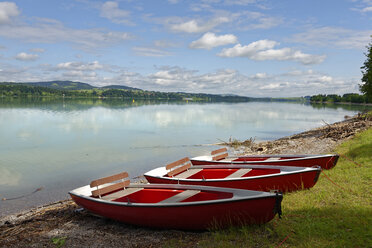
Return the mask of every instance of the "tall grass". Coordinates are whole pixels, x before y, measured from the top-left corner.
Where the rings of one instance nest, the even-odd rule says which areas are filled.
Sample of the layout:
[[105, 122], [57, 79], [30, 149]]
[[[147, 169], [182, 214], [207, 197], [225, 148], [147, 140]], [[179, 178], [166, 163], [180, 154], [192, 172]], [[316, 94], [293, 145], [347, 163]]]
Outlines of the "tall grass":
[[[200, 241], [194, 246], [199, 247], [307, 247], [372, 247], [372, 127], [370, 129], [357, 135], [352, 139], [340, 145], [335, 151], [341, 155], [337, 165], [331, 170], [323, 171], [318, 182], [312, 189], [288, 194], [284, 196], [282, 204], [283, 214], [282, 219], [277, 218], [265, 225], [236, 228], [204, 233]], [[324, 173], [328, 176], [330, 180], [323, 174]]]

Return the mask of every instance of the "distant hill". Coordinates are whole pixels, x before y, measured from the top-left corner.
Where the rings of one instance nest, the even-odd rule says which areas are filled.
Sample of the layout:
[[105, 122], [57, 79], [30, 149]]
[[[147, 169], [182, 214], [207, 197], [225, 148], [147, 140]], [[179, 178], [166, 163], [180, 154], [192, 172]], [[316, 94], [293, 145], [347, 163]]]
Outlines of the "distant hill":
[[119, 85], [108, 85], [110, 86], [99, 87], [102, 89], [118, 89], [133, 90], [140, 90], [142, 89], [130, 87], [129, 86]]
[[139, 90], [141, 89], [126, 86], [124, 85], [112, 85], [101, 87], [96, 87], [86, 83], [77, 82], [69, 81], [61, 81], [56, 80], [56, 81], [39, 82], [23, 83], [20, 84], [35, 86], [44, 87], [61, 90], [79, 90], [100, 89], [116, 89], [135, 90]]
[[0, 97], [41, 97], [86, 98], [110, 98], [133, 99], [160, 100], [158, 99], [175, 100], [200, 101], [229, 102], [244, 102], [251, 101], [252, 98], [240, 96], [233, 96], [198, 93], [172, 92], [164, 92], [140, 90], [138, 89], [125, 86], [115, 85], [98, 88], [85, 83], [66, 81], [50, 81], [48, 82], [18, 83], [12, 82], [0, 82]]
[[77, 82], [69, 81], [50, 81], [46, 82], [39, 82], [23, 83], [21, 84], [28, 85], [37, 86], [51, 88], [61, 90], [84, 90], [96, 88], [86, 83]]

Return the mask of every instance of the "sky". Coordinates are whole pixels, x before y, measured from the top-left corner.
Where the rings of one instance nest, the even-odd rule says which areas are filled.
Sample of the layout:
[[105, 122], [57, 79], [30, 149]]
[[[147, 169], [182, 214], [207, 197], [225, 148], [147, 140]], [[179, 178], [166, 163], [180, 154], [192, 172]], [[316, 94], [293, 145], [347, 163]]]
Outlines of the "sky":
[[87, 83], [96, 86], [123, 85], [154, 91], [230, 94], [254, 97], [288, 97], [324, 94], [358, 93], [362, 75], [360, 68], [365, 60], [366, 47], [372, 40], [372, 0], [313, 0], [309, 1], [289, 0], [127, 0], [106, 1], [86, 0], [21, 0], [0, 2], [0, 81], [13, 82], [32, 82], [58, 80], [68, 80]]

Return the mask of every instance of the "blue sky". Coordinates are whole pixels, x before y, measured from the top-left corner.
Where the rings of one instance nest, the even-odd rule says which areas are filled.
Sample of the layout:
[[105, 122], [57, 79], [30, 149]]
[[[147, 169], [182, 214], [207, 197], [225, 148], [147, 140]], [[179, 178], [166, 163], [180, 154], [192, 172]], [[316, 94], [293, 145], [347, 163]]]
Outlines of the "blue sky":
[[271, 0], [163, 0], [134, 1], [130, 0], [104, 1], [72, 0], [23, 0], [0, 2], [0, 81], [28, 82], [58, 80], [69, 80], [83, 82], [98, 86], [114, 84], [131, 86], [147, 90], [237, 94], [247, 96], [302, 96], [322, 93], [329, 94], [341, 94], [358, 91], [361, 77], [360, 69], [365, 59], [366, 46], [372, 41], [372, 0], [315, 0], [309, 1], [287, 0], [279, 1]]

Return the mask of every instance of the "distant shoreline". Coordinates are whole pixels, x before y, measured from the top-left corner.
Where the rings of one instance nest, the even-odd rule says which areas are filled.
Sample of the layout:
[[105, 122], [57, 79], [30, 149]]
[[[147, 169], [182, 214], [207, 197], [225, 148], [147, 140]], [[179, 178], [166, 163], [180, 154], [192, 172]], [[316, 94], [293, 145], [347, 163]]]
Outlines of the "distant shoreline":
[[338, 104], [342, 105], [340, 104], [347, 105], [353, 105], [368, 106], [372, 106], [372, 103], [361, 103], [345, 102], [325, 102], [313, 101], [309, 101], [309, 103], [322, 104]]
[[319, 103], [323, 104], [350, 104], [371, 106], [372, 103], [367, 103], [367, 98], [363, 95], [356, 93], [348, 93], [341, 96], [333, 94], [331, 95], [319, 95], [295, 97], [252, 97], [220, 93], [221, 94], [199, 93], [175, 92], [166, 92], [146, 90], [131, 87], [123, 85], [111, 85], [100, 87], [93, 86], [86, 83], [67, 81], [50, 81], [46, 82], [32, 82], [26, 83], [4, 82], [0, 82], [0, 97], [20, 97], [24, 98], [33, 97], [39, 97], [43, 98], [47, 97], [67, 99], [69, 98], [88, 99], [103, 99], [148, 100], [168, 100], [191, 101], [211, 102], [215, 101], [226, 102], [248, 102], [253, 101], [276, 102]]

